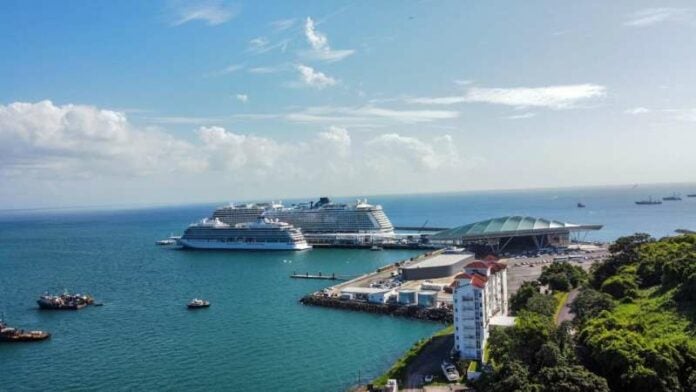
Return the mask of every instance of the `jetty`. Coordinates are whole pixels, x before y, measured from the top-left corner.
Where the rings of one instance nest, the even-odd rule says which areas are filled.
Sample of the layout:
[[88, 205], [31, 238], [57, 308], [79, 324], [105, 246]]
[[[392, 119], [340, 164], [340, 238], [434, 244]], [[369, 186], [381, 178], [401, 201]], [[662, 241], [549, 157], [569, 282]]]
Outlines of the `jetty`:
[[346, 281], [352, 278], [345, 276], [340, 276], [333, 273], [329, 275], [320, 273], [316, 274], [317, 275], [307, 273], [301, 274], [294, 273], [290, 275], [290, 278], [295, 279], [303, 279], [326, 280], [337, 280]]

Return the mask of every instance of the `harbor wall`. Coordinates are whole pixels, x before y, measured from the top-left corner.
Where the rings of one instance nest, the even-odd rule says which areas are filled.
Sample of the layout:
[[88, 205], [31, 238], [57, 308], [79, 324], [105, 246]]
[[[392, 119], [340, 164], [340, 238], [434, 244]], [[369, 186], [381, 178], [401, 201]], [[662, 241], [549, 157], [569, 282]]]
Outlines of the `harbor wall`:
[[319, 295], [307, 295], [299, 301], [306, 305], [318, 306], [338, 309], [359, 311], [371, 313], [384, 314], [423, 320], [427, 320], [448, 323], [452, 323], [453, 319], [453, 313], [451, 309], [443, 308], [425, 308], [413, 305], [407, 306], [395, 304], [370, 303], [361, 301], [343, 300], [333, 297], [327, 297]]

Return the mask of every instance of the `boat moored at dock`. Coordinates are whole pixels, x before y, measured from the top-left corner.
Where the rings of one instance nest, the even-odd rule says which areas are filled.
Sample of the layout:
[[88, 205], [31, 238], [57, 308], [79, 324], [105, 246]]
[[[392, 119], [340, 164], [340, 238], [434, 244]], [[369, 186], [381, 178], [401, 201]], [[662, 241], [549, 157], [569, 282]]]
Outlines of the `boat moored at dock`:
[[311, 248], [300, 230], [286, 223], [266, 218], [258, 218], [256, 222], [240, 223], [232, 225], [223, 222], [216, 218], [210, 219], [206, 218], [201, 221], [188, 227], [181, 238], [177, 239], [178, 244], [185, 248], [219, 250], [303, 250]]
[[321, 197], [318, 201], [314, 202], [301, 203], [287, 207], [280, 203], [260, 203], [237, 205], [233, 204], [216, 209], [212, 217], [231, 225], [252, 221], [260, 216], [285, 222], [302, 230], [304, 234], [325, 233], [374, 233], [393, 234], [394, 228], [391, 222], [384, 212], [381, 206], [368, 204], [366, 199], [358, 200], [354, 203], [334, 203], [327, 197]]

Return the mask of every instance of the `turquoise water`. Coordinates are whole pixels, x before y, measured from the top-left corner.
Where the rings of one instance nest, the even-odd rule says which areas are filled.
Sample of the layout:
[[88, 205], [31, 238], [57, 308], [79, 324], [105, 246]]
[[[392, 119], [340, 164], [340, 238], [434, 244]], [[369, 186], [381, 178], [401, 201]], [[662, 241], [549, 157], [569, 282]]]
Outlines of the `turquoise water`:
[[[412, 251], [314, 250], [303, 252], [199, 252], [165, 249], [155, 246], [153, 241], [181, 231], [187, 224], [211, 212], [211, 205], [119, 211], [9, 212], [0, 213], [0, 309], [11, 324], [31, 329], [45, 329], [54, 333], [51, 340], [37, 344], [0, 345], [0, 390], [236, 390], [337, 391], [380, 374], [415, 341], [439, 329], [441, 325], [382, 316], [301, 306], [297, 301], [302, 295], [326, 286], [326, 282], [288, 279], [292, 272], [318, 272], [356, 275], [413, 255]], [[605, 223], [605, 228], [590, 238], [606, 240], [638, 230], [666, 236], [679, 227], [696, 228], [696, 199], [645, 207], [635, 206], [632, 201], [651, 195], [656, 196], [690, 192], [689, 188], [655, 187], [592, 189], [374, 197], [397, 225], [423, 225], [451, 226], [502, 215], [524, 214], [585, 223]], [[106, 305], [77, 312], [49, 312], [36, 310], [35, 299], [44, 291], [64, 288], [91, 293]], [[211, 300], [212, 308], [188, 312], [183, 304], [196, 295]], [[589, 205], [585, 210], [574, 207], [577, 200]]]

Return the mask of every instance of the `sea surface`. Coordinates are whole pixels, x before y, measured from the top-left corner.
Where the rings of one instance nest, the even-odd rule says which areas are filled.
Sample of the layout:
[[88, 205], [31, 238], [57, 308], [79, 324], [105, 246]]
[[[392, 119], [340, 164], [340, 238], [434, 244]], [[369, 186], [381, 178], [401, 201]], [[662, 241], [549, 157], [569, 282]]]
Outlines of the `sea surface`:
[[[217, 390], [340, 391], [381, 374], [408, 346], [443, 327], [437, 324], [369, 314], [302, 306], [297, 300], [305, 294], [327, 286], [331, 282], [288, 279], [291, 272], [316, 272], [357, 275], [414, 255], [415, 251], [319, 250], [300, 252], [202, 252], [167, 249], [155, 246], [154, 241], [181, 231], [190, 223], [211, 213], [214, 205], [99, 211], [0, 211], [0, 310], [9, 324], [28, 329], [43, 329], [54, 333], [49, 341], [25, 344], [0, 344], [0, 391], [89, 391], [120, 390], [213, 391]], [[528, 215], [579, 223], [604, 224], [604, 228], [583, 239], [608, 241], [640, 230], [658, 236], [671, 235], [676, 228], [696, 229], [696, 198], [686, 198], [685, 193], [696, 193], [696, 186], [677, 185], [393, 196], [372, 196], [369, 201], [381, 204], [396, 226], [454, 226], [506, 215]], [[37, 311], [35, 299], [46, 290], [58, 291], [64, 288], [90, 293], [105, 305], [74, 312]], [[673, 191], [682, 193], [685, 199], [656, 206], [636, 206], [634, 200], [670, 195]], [[187, 311], [185, 303], [196, 295], [212, 301], [211, 309]], [[588, 205], [584, 210], [576, 207], [577, 201]]]

